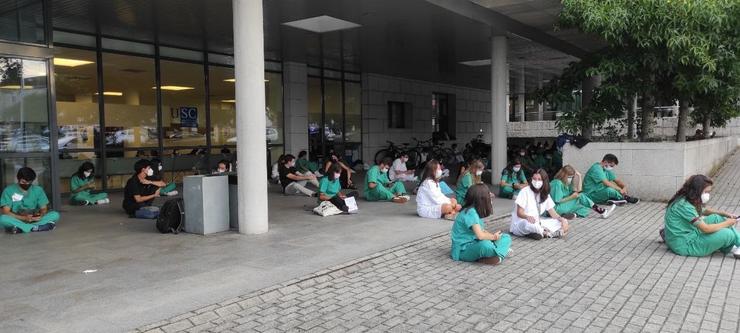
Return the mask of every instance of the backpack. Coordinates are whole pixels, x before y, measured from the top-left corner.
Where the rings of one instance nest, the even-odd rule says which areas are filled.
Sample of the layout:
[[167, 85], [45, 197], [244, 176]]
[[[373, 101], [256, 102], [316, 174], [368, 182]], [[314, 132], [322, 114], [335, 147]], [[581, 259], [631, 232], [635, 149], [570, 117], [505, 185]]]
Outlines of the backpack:
[[174, 198], [176, 199], [171, 199], [165, 202], [160, 209], [160, 213], [156, 222], [156, 228], [161, 233], [169, 233], [178, 234], [183, 228], [185, 219], [184, 202], [182, 198]]

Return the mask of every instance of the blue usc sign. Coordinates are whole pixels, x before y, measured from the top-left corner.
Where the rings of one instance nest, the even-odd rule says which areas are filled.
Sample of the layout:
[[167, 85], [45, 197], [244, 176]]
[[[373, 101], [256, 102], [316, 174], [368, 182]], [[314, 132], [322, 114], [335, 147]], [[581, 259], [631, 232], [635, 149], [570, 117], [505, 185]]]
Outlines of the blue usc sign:
[[198, 114], [197, 107], [179, 107], [180, 127], [184, 127], [197, 128], [198, 126]]

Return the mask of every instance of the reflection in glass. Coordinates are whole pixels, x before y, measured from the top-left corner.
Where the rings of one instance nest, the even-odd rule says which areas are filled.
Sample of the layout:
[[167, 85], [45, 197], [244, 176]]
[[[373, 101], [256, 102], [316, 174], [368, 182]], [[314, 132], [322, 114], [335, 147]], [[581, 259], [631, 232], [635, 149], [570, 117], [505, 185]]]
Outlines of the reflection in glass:
[[[99, 116], [96, 55], [93, 51], [56, 47], [54, 51], [56, 102], [57, 121], [59, 133], [59, 149], [90, 149], [97, 148], [99, 132]], [[104, 96], [117, 96], [118, 92], [105, 91]]]
[[162, 60], [161, 64], [162, 100], [162, 123], [164, 134], [164, 147], [181, 146], [206, 146], [206, 136], [205, 82], [204, 78], [203, 65]]
[[361, 84], [357, 82], [345, 82], [345, 138], [346, 142], [345, 147], [345, 155], [352, 155], [351, 160], [354, 161], [361, 159], [362, 155], [361, 149], [362, 145], [362, 126], [361, 101], [362, 93]]
[[269, 72], [265, 72], [265, 79], [266, 107], [266, 139], [268, 144], [283, 144], [283, 94], [282, 77], [281, 73]]
[[343, 125], [342, 94], [341, 81], [335, 80], [325, 79], [324, 86], [325, 118], [324, 128], [325, 142], [327, 145], [327, 151], [334, 149], [334, 144], [341, 144], [343, 141]]
[[322, 133], [320, 124], [322, 123], [321, 110], [322, 97], [321, 86], [321, 79], [316, 77], [308, 77], [308, 118], [309, 150], [309, 154], [311, 158], [317, 158], [322, 156]]
[[0, 57], [0, 152], [34, 152], [49, 151], [50, 147], [49, 140], [48, 111], [47, 66], [45, 61], [26, 60]]
[[5, 40], [30, 43], [45, 44], [43, 5], [43, 0], [27, 0], [21, 1], [13, 0], [14, 1], [4, 0], [0, 2], [0, 40]]

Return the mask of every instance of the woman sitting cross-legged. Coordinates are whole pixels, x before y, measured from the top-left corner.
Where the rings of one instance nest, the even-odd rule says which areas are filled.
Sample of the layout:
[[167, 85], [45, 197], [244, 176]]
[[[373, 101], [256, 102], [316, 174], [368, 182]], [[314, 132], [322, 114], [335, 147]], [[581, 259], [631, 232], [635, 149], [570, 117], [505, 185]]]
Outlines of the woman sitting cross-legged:
[[[547, 237], [550, 238], [562, 236], [568, 233], [568, 220], [558, 214], [555, 210], [555, 205], [549, 194], [550, 190], [547, 173], [543, 169], [539, 169], [532, 176], [530, 185], [522, 189], [517, 197], [512, 214], [512, 220], [510, 229], [511, 233], [517, 236], [525, 236], [537, 240]], [[544, 213], [548, 213], [550, 217], [544, 217]]]
[[607, 218], [616, 207], [616, 204], [607, 209], [601, 207], [595, 204], [586, 194], [579, 192], [573, 190], [573, 184], [576, 173], [575, 169], [571, 165], [566, 165], [559, 170], [550, 183], [550, 195], [555, 204], [555, 211], [562, 216], [571, 219], [576, 216], [581, 217], [585, 217], [589, 215], [592, 210], [598, 214], [603, 218]]
[[341, 178], [341, 168], [336, 162], [329, 167], [325, 176], [320, 180], [319, 187], [319, 201], [329, 201], [342, 211], [348, 214], [349, 209], [344, 200], [346, 197], [357, 197], [358, 193], [355, 191], [349, 193], [345, 195], [341, 191], [340, 176]]
[[432, 160], [427, 163], [424, 171], [422, 175], [422, 182], [418, 189], [416, 198], [417, 206], [417, 214], [421, 217], [438, 219], [443, 217], [453, 221], [456, 215], [461, 209], [461, 207], [454, 198], [450, 198], [444, 195], [440, 187], [440, 180], [442, 177], [442, 169], [440, 164], [437, 160]]
[[72, 204], [83, 205], [106, 204], [110, 202], [108, 194], [103, 192], [93, 193], [92, 192], [95, 188], [94, 166], [91, 162], [87, 161], [81, 164], [77, 172], [72, 176], [70, 180], [71, 200]]
[[489, 264], [498, 264], [510, 253], [511, 237], [507, 234], [502, 234], [500, 230], [492, 234], [484, 229], [485, 225], [482, 219], [489, 216], [493, 213], [489, 188], [484, 184], [477, 184], [470, 187], [465, 197], [465, 202], [463, 208], [456, 218], [451, 231], [451, 259], [470, 262], [479, 262]]
[[698, 257], [708, 256], [717, 251], [725, 253], [732, 253], [736, 259], [740, 259], [740, 234], [735, 228], [738, 216], [728, 213], [708, 208], [703, 206], [709, 201], [713, 183], [711, 179], [703, 175], [694, 175], [689, 178], [669, 202], [666, 211], [664, 222], [665, 229], [660, 231], [666, 244], [671, 251], [679, 255]]

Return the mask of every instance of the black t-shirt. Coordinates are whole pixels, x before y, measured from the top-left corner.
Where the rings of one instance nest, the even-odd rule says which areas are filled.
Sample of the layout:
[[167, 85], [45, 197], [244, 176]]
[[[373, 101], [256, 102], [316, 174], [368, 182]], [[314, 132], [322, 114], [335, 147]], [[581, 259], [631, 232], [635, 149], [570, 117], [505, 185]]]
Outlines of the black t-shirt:
[[279, 165], [278, 168], [280, 182], [283, 187], [284, 188], [291, 183], [295, 181], [289, 178], [288, 177], [289, 174], [296, 174], [298, 170], [294, 167], [288, 168], [283, 165]]
[[124, 191], [123, 208], [129, 215], [133, 215], [136, 211], [142, 207], [151, 205], [154, 199], [141, 203], [137, 203], [134, 197], [136, 195], [145, 196], [154, 194], [158, 188], [153, 185], [145, 185], [140, 182], [137, 175], [133, 175], [127, 182]]

